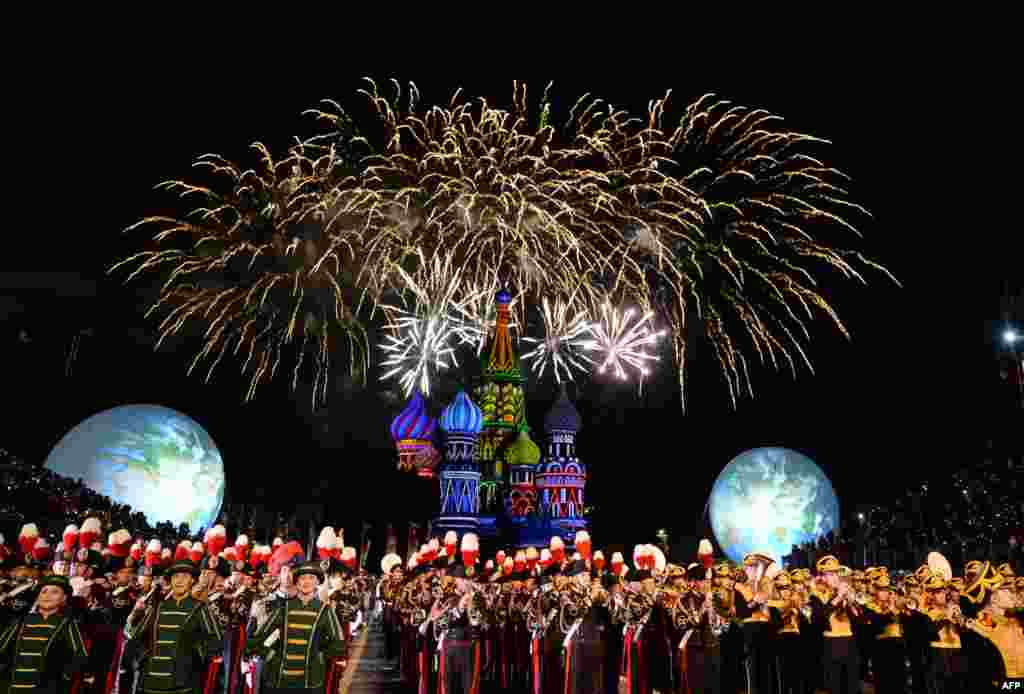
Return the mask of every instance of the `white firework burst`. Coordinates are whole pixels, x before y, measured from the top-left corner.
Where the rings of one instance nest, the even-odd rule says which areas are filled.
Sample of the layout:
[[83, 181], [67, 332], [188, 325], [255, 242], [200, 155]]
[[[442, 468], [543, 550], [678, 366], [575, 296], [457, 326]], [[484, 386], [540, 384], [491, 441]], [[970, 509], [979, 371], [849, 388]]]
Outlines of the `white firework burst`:
[[561, 300], [550, 301], [545, 297], [542, 302], [542, 315], [544, 334], [542, 338], [523, 337], [525, 342], [535, 345], [533, 349], [523, 355], [523, 359], [531, 361], [531, 369], [538, 377], [542, 377], [549, 365], [557, 383], [567, 380], [573, 380], [573, 370], [586, 374], [593, 363], [586, 353], [592, 341], [592, 324], [586, 312], [572, 307], [567, 303]]
[[398, 265], [393, 269], [404, 285], [403, 298], [411, 294], [413, 300], [403, 305], [384, 305], [383, 309], [389, 320], [381, 349], [386, 355], [382, 365], [386, 370], [381, 379], [397, 378], [407, 398], [416, 389], [429, 396], [431, 381], [437, 373], [458, 366], [456, 351], [462, 322], [453, 317], [453, 308], [462, 283], [462, 273], [450, 254], [445, 257], [436, 256], [430, 261], [418, 252], [420, 262], [414, 274], [410, 274]]
[[596, 364], [598, 373], [603, 374], [610, 371], [620, 380], [628, 380], [630, 376], [627, 367], [636, 371], [641, 381], [650, 374], [649, 366], [660, 360], [659, 356], [651, 351], [666, 334], [664, 330], [655, 330], [653, 323], [654, 311], [641, 312], [631, 309], [620, 311], [606, 301], [601, 307], [601, 320], [591, 325], [592, 340], [587, 340], [583, 348], [589, 352], [596, 352], [600, 357]]
[[412, 314], [396, 316], [386, 328], [390, 331], [380, 349], [387, 355], [381, 366], [390, 369], [381, 376], [382, 380], [397, 377], [405, 396], [409, 397], [415, 389], [429, 397], [431, 382], [437, 373], [458, 366], [453, 344], [457, 334], [457, 326], [444, 314], [423, 317]]

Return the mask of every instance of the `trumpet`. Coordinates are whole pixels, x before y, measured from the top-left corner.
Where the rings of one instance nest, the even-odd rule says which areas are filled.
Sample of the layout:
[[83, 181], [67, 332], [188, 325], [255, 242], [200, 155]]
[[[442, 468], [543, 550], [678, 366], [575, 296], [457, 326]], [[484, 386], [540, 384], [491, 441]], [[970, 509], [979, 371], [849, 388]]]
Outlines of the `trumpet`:
[[0, 604], [15, 597], [21, 593], [26, 591], [36, 586], [36, 581], [29, 581], [0, 596]]

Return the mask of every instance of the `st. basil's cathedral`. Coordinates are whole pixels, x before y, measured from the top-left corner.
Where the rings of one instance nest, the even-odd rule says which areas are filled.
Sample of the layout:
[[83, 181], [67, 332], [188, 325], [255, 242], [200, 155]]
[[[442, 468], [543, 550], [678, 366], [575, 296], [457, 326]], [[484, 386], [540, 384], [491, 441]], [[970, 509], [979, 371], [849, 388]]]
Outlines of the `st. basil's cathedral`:
[[564, 387], [544, 419], [544, 451], [532, 440], [526, 417], [525, 381], [510, 333], [510, 295], [504, 290], [497, 294], [495, 330], [482, 354], [482, 379], [472, 396], [461, 390], [442, 412], [439, 421], [429, 415], [424, 398], [417, 391], [391, 424], [390, 432], [398, 451], [399, 468], [438, 482], [439, 509], [432, 521], [431, 536], [442, 536], [449, 531], [477, 533], [484, 543], [504, 547], [547, 547], [552, 536], [559, 536], [571, 548], [577, 531], [588, 528], [584, 512], [587, 473], [585, 465], [576, 458], [575, 441], [581, 420]]

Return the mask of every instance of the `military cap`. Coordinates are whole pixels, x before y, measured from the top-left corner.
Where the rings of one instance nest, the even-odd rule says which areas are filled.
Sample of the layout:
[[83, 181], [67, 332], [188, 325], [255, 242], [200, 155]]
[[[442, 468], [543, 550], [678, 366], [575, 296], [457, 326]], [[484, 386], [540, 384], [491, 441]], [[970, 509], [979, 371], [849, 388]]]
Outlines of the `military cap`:
[[832, 555], [826, 555], [817, 561], [816, 566], [817, 573], [829, 573], [838, 572], [841, 568], [838, 559]]
[[179, 560], [171, 563], [167, 568], [165, 572], [167, 576], [172, 577], [176, 574], [181, 573], [187, 573], [196, 578], [201, 574], [200, 567], [190, 560]]
[[319, 562], [315, 561], [307, 561], [298, 565], [292, 572], [294, 579], [297, 579], [304, 575], [312, 575], [316, 577], [321, 581], [324, 579], [324, 574]]
[[73, 593], [73, 589], [71, 585], [70, 580], [66, 577], [61, 575], [51, 574], [40, 579], [38, 586], [40, 588], [47, 586], [55, 586], [63, 590], [67, 597], [71, 597]]

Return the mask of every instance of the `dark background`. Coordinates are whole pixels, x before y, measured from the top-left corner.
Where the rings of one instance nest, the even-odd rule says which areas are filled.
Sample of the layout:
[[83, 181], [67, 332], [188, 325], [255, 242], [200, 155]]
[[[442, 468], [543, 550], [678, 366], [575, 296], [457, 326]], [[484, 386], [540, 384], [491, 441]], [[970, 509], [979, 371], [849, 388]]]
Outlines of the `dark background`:
[[[595, 507], [595, 543], [652, 541], [655, 528], [666, 527], [675, 536], [699, 534], [699, 519], [715, 476], [732, 457], [748, 448], [779, 444], [808, 454], [830, 475], [844, 509], [885, 500], [922, 477], [960, 468], [982, 457], [995, 406], [993, 351], [1003, 293], [1020, 290], [1019, 256], [996, 240], [998, 229], [963, 229], [956, 217], [970, 204], [957, 179], [939, 94], [941, 75], [913, 60], [894, 60], [866, 71], [863, 65], [800, 68], [799, 78], [783, 79], [755, 69], [601, 69], [565, 75], [554, 69], [525, 78], [533, 100], [554, 77], [554, 118], [563, 119], [579, 95], [589, 91], [635, 111], [673, 88], [673, 118], [705, 91], [784, 115], [789, 126], [834, 141], [827, 161], [853, 176], [852, 193], [876, 215], [860, 223], [865, 253], [888, 267], [905, 284], [901, 290], [875, 274], [866, 289], [832, 275], [826, 287], [854, 339], [823, 330], [809, 347], [816, 374], [755, 371], [755, 395], [732, 410], [718, 367], [708, 350], [699, 348], [690, 363], [689, 411], [682, 417], [673, 368], [667, 361], [640, 397], [633, 389], [588, 382], [573, 389], [584, 421], [578, 451], [593, 475], [586, 492]], [[326, 408], [311, 409], [308, 390], [288, 391], [285, 378], [262, 388], [254, 402], [242, 403], [245, 381], [225, 362], [207, 386], [201, 374], [184, 375], [193, 352], [185, 340], [153, 353], [154, 323], [144, 319], [143, 287], [105, 276], [106, 267], [137, 248], [121, 231], [144, 215], [162, 212], [169, 199], [152, 189], [161, 180], [188, 177], [194, 157], [212, 151], [252, 165], [249, 143], [259, 139], [278, 152], [312, 125], [299, 114], [322, 98], [335, 98], [365, 124], [368, 114], [359, 76], [372, 73], [382, 86], [390, 74], [368, 59], [330, 61], [293, 70], [287, 56], [265, 64], [192, 55], [159, 58], [154, 55], [97, 50], [65, 57], [59, 84], [38, 90], [32, 117], [44, 144], [13, 194], [27, 213], [21, 229], [8, 229], [17, 252], [5, 253], [0, 263], [3, 382], [16, 403], [7, 413], [2, 445], [38, 461], [77, 421], [111, 406], [150, 402], [178, 409], [196, 419], [216, 440], [225, 459], [230, 500], [287, 506], [319, 499], [331, 503], [331, 520], [357, 534], [360, 520], [382, 522], [432, 512], [421, 490], [394, 471], [396, 457], [386, 427], [402, 405], [382, 396], [375, 381], [360, 390], [338, 377]], [[455, 89], [508, 106], [512, 72], [473, 78], [481, 68], [466, 59], [440, 71], [414, 64], [394, 76], [418, 84], [423, 104], [446, 103]], [[552, 384], [531, 385], [529, 415], [536, 432], [555, 394]]]

